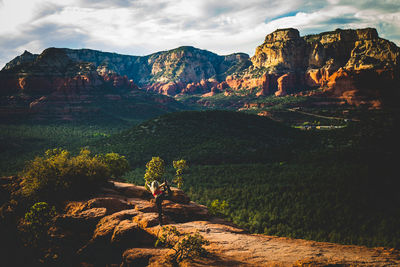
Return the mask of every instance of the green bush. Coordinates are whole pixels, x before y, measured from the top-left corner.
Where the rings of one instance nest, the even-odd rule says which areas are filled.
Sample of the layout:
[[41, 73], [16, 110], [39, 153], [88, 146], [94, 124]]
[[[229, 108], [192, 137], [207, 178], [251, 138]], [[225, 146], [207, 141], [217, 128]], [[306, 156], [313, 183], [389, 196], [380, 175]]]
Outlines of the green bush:
[[44, 242], [47, 238], [47, 232], [51, 224], [52, 219], [56, 214], [55, 207], [51, 207], [45, 202], [38, 202], [33, 205], [25, 215], [22, 228], [26, 236], [26, 241], [29, 245], [36, 246]]
[[161, 229], [163, 230], [162, 235], [158, 237], [155, 245], [156, 247], [160, 244], [175, 251], [170, 256], [171, 262], [178, 263], [186, 259], [192, 259], [195, 257], [202, 256], [206, 255], [207, 252], [203, 246], [209, 244], [209, 241], [207, 240], [197, 232], [194, 234], [184, 234], [178, 231], [175, 226], [165, 226]]
[[126, 156], [122, 156], [117, 153], [108, 153], [103, 156], [101, 156], [101, 160], [109, 167], [111, 173], [111, 177], [114, 178], [118, 179], [125, 173], [129, 170], [129, 164], [125, 157]]
[[214, 200], [213, 200], [208, 208], [209, 208], [209, 210], [210, 214], [214, 215], [223, 216], [227, 216], [229, 212], [228, 209], [229, 205], [227, 201], [223, 200], [223, 201], [218, 200], [220, 199], [216, 199]]
[[[113, 153], [107, 156], [99, 155], [91, 156], [89, 149], [82, 149], [77, 156], [72, 156], [67, 150], [59, 149], [46, 150], [44, 157], [37, 157], [28, 163], [23, 172], [22, 192], [26, 197], [38, 200], [49, 200], [64, 199], [73, 195], [89, 192], [102, 185], [112, 176], [116, 177], [127, 169], [123, 159], [117, 154]], [[121, 165], [122, 169], [117, 168]]]

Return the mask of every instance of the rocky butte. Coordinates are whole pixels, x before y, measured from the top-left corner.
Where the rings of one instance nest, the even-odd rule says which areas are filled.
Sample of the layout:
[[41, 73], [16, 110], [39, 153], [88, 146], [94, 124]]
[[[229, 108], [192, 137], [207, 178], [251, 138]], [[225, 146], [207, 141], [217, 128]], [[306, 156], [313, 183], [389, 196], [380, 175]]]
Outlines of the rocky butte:
[[377, 106], [390, 101], [391, 96], [399, 95], [400, 73], [399, 61], [400, 49], [393, 43], [379, 37], [377, 31], [371, 28], [352, 30], [339, 30], [301, 37], [297, 29], [289, 29], [280, 29], [266, 36], [264, 43], [257, 47], [255, 54], [251, 59], [252, 65], [245, 71], [233, 77], [227, 77], [226, 82], [228, 86], [235, 89], [244, 88], [261, 87], [258, 95], [267, 95], [274, 94], [278, 96], [289, 94], [306, 94], [310, 95], [317, 94], [342, 98], [350, 104], [360, 104], [367, 103]]

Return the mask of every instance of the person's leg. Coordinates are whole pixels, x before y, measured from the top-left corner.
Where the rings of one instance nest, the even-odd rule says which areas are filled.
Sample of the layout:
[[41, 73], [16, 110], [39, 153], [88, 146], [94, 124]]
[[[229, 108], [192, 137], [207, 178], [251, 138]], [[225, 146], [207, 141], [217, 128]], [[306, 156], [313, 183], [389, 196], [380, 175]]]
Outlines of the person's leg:
[[159, 224], [161, 225], [163, 224], [162, 213], [162, 207], [163, 195], [156, 197], [156, 204], [158, 212], [159, 218]]
[[166, 192], [167, 194], [165, 198], [169, 200], [171, 198], [172, 194], [172, 192], [169, 185], [167, 183], [166, 188]]

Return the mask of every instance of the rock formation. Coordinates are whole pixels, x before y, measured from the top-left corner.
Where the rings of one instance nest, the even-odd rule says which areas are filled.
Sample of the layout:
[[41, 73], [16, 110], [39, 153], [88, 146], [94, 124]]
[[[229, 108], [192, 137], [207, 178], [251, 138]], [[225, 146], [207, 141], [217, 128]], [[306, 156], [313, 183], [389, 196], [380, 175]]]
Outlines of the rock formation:
[[133, 90], [138, 94], [137, 85], [142, 91], [171, 96], [190, 94], [198, 94], [206, 97], [221, 92], [247, 89], [256, 90], [258, 96], [265, 95], [281, 96], [314, 91], [308, 95], [315, 94], [343, 99], [351, 104], [358, 105], [362, 104], [378, 106], [389, 103], [399, 94], [400, 74], [400, 49], [393, 43], [379, 37], [377, 31], [371, 28], [352, 30], [338, 30], [300, 37], [298, 29], [278, 29], [265, 37], [265, 42], [257, 48], [252, 58], [242, 53], [220, 56], [208, 51], [186, 46], [145, 56], [130, 56], [85, 49], [76, 50], [72, 49], [50, 48], [45, 50], [39, 55], [34, 55], [26, 51], [8, 63], [0, 73], [0, 95], [8, 97], [2, 99], [2, 103], [28, 102], [27, 105], [14, 106], [13, 110], [24, 113], [24, 108], [33, 113], [34, 108], [44, 106], [54, 98], [58, 101], [63, 97], [68, 100], [62, 109], [69, 109], [78, 102], [88, 101], [95, 104], [100, 101], [89, 97], [102, 88], [106, 101], [120, 101], [126, 99], [122, 95]]
[[271, 86], [267, 89], [263, 86], [260, 94], [273, 93], [278, 96], [313, 89], [321, 89], [315, 93], [345, 99], [348, 103], [357, 105], [372, 102], [389, 100], [390, 96], [399, 95], [398, 85], [400, 84], [400, 49], [392, 42], [379, 38], [377, 31], [371, 28], [353, 30], [339, 30], [301, 37], [296, 29], [280, 29], [266, 36], [265, 42], [256, 49], [256, 53], [251, 59], [253, 65], [245, 76], [251, 79], [251, 72], [255, 70], [279, 76], [278, 80], [278, 87]]
[[[154, 247], [155, 240], [163, 232], [158, 223], [158, 217], [154, 201], [151, 195], [144, 187], [120, 182], [110, 182], [109, 185], [87, 199], [68, 201], [64, 204], [64, 211], [57, 215], [54, 220], [54, 224], [47, 233], [51, 236], [51, 249], [47, 252], [55, 266], [172, 266], [165, 257], [172, 252], [168, 248]], [[172, 199], [163, 201], [164, 219], [167, 225], [176, 227], [182, 233], [194, 233], [198, 232], [211, 243], [205, 247], [209, 253], [206, 257], [183, 261], [184, 266], [325, 266], [329, 265], [358, 266], [395, 266], [400, 264], [400, 252], [394, 249], [372, 248], [351, 245], [345, 245], [255, 234], [249, 234], [245, 231], [220, 218], [211, 216], [206, 207], [192, 202], [181, 190], [173, 188]], [[16, 178], [0, 178], [0, 191]]]
[[[65, 49], [49, 48], [39, 55], [35, 56], [27, 52], [8, 63], [0, 73], [0, 92], [2, 109], [0, 113], [1, 118], [16, 117], [12, 115], [20, 115], [20, 117], [33, 117], [37, 119], [52, 118], [67, 120], [88, 116], [94, 117], [101, 113], [110, 113], [117, 112], [124, 113], [128, 116], [134, 116], [138, 109], [149, 108], [155, 110], [174, 110], [173, 106], [178, 104], [172, 98], [148, 94], [138, 89], [137, 85], [125, 75], [121, 75], [113, 71], [101, 68], [90, 62], [77, 61], [70, 51]], [[142, 103], [138, 106], [136, 102]], [[148, 107], [143, 106], [147, 103]]]

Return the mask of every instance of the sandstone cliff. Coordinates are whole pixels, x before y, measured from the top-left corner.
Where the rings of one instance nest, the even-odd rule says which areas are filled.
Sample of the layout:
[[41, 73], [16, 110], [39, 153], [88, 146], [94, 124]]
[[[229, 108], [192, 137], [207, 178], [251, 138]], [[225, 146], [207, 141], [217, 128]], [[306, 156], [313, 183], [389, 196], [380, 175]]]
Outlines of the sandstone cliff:
[[[248, 55], [242, 53], [220, 56], [208, 51], [186, 46], [145, 56], [130, 56], [85, 49], [76, 50], [70, 49], [49, 48], [39, 55], [34, 55], [26, 51], [8, 63], [0, 73], [0, 95], [22, 99], [37, 107], [37, 102], [44, 102], [40, 98], [56, 92], [58, 100], [61, 91], [68, 98], [76, 99], [77, 94], [87, 96], [101, 88], [107, 88], [110, 100], [121, 98], [121, 91], [128, 92], [140, 88], [142, 92], [150, 92], [171, 96], [190, 94], [198, 94], [204, 96], [212, 96], [218, 93], [228, 93], [236, 90], [251, 89], [247, 92], [257, 91], [257, 95], [271, 95], [282, 96], [290, 94], [319, 95], [343, 99], [349, 104], [379, 107], [383, 104], [394, 104], [393, 99], [399, 96], [400, 72], [400, 49], [393, 43], [379, 37], [377, 31], [371, 28], [352, 30], [338, 30], [300, 37], [298, 29], [278, 29], [265, 37], [265, 42], [257, 48], [251, 60]], [[13, 101], [2, 98], [2, 102], [7, 104]], [[40, 96], [27, 100], [31, 95]]]
[[[399, 95], [398, 85], [400, 84], [400, 49], [393, 43], [379, 37], [377, 31], [371, 28], [352, 30], [344, 30], [338, 29], [334, 31], [300, 37], [298, 30], [294, 29], [280, 29], [266, 36], [264, 43], [257, 48], [255, 54], [251, 59], [253, 66], [243, 74], [241, 79], [254, 79], [254, 73], [266, 73], [260, 78], [255, 80], [265, 80], [265, 74], [274, 76], [270, 79], [274, 85], [270, 86], [261, 86], [260, 94], [274, 94], [278, 96], [316, 89], [321, 89], [312, 94], [322, 94], [328, 96], [343, 98], [351, 104], [361, 104], [373, 101], [384, 101], [393, 96]], [[246, 87], [241, 84], [237, 88]]]

